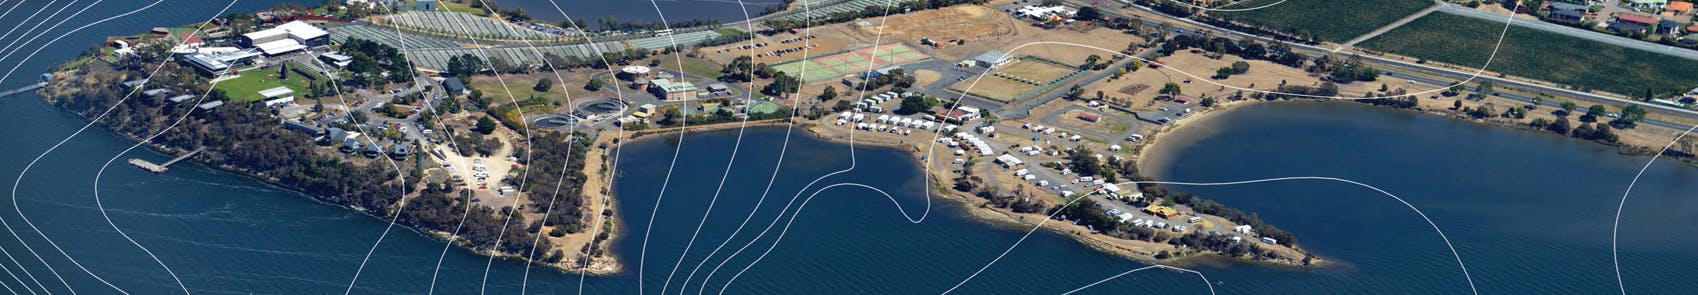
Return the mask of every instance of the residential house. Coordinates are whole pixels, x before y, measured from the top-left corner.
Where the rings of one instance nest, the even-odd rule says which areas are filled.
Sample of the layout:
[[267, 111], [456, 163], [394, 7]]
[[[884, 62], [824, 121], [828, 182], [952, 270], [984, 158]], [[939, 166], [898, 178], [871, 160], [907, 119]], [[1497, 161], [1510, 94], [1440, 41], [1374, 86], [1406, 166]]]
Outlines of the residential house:
[[1608, 25], [1610, 29], [1620, 32], [1633, 32], [1642, 31], [1653, 27], [1659, 22], [1658, 18], [1654, 15], [1642, 13], [1620, 13], [1615, 16], [1616, 20]]
[[1545, 10], [1548, 18], [1573, 22], [1581, 22], [1586, 20], [1590, 15], [1589, 7], [1585, 5], [1562, 2], [1553, 2], [1546, 2], [1546, 6]]

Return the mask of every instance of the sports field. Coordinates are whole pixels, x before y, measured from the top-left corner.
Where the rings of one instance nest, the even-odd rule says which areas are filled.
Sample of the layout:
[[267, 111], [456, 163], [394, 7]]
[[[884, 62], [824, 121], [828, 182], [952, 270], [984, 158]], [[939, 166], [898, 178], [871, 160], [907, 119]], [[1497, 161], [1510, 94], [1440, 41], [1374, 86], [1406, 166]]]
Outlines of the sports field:
[[804, 81], [810, 82], [850, 75], [857, 73], [889, 66], [909, 63], [925, 59], [927, 56], [913, 49], [899, 43], [892, 43], [883, 45], [858, 49], [851, 51], [772, 66], [774, 69], [788, 74], [800, 76]]
[[999, 67], [982, 79], [969, 79], [957, 82], [949, 87], [956, 90], [970, 93], [1006, 103], [1018, 100], [1033, 91], [1041, 89], [1067, 77], [1073, 73], [1078, 72], [1078, 68], [1029, 57], [1026, 57]]

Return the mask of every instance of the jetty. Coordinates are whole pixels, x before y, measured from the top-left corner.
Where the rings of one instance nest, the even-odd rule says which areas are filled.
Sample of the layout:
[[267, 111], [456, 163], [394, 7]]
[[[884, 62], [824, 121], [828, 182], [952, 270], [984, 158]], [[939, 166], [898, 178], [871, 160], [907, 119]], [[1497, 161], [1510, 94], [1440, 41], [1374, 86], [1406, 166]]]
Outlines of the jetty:
[[168, 170], [168, 166], [193, 156], [203, 151], [206, 148], [202, 147], [195, 150], [167, 161], [161, 164], [157, 164], [138, 158], [133, 158], [128, 161], [130, 164], [142, 169], [157, 173], [164, 173]]
[[0, 97], [10, 96], [16, 94], [35, 90], [43, 87], [47, 85], [47, 82], [39, 82], [22, 87], [10, 90], [4, 92], [0, 92]]

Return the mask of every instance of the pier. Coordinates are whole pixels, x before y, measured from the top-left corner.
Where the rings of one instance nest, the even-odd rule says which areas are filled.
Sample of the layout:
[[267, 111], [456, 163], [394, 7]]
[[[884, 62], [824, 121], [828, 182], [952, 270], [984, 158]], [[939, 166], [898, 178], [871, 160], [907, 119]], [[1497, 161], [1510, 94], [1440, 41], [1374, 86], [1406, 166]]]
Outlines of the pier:
[[47, 85], [47, 82], [38, 82], [33, 84], [3, 92], [0, 92], [0, 97], [10, 96], [16, 94], [35, 90], [43, 87]]
[[204, 150], [206, 148], [202, 147], [195, 150], [167, 161], [161, 164], [157, 164], [138, 158], [133, 158], [128, 161], [131, 164], [142, 169], [157, 173], [164, 173], [168, 170], [168, 166], [193, 156]]

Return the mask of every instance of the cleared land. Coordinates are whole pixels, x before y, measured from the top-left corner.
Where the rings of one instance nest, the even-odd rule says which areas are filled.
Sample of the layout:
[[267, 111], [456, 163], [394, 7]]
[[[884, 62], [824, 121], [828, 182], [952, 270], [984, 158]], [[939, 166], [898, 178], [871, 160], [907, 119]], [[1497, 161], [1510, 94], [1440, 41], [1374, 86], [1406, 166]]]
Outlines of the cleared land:
[[911, 13], [890, 15], [882, 24], [876, 18], [861, 20], [871, 25], [856, 26], [852, 32], [859, 34], [861, 39], [871, 40], [877, 38], [885, 40], [911, 40], [916, 41], [922, 38], [928, 38], [941, 42], [957, 39], [964, 39], [970, 42], [985, 38], [1011, 35], [1015, 33], [1014, 23], [1007, 15], [989, 7], [973, 5], [960, 5], [938, 9], [919, 11]]
[[1039, 86], [998, 76], [987, 76], [980, 80], [974, 85], [975, 80], [971, 78], [957, 83], [951, 86], [952, 89], [963, 91], [975, 95], [1004, 102], [1011, 102], [1022, 94], [1038, 89]]
[[1469, 67], [1480, 67], [1490, 60], [1487, 70], [1556, 83], [1606, 91], [1624, 95], [1638, 96], [1649, 90], [1659, 93], [1672, 93], [1684, 91], [1698, 85], [1691, 77], [1698, 77], [1698, 66], [1688, 60], [1652, 52], [1621, 47], [1568, 36], [1512, 26], [1495, 58], [1491, 56], [1497, 38], [1495, 33], [1504, 30], [1504, 23], [1477, 19], [1445, 13], [1436, 13], [1417, 20], [1363, 44], [1366, 48]]
[[1320, 41], [1333, 42], [1342, 42], [1374, 30], [1434, 4], [1431, 0], [1355, 0], [1347, 1], [1325, 0], [1252, 0], [1233, 5], [1229, 8], [1252, 8], [1283, 2], [1265, 8], [1243, 11], [1227, 12], [1221, 11], [1213, 12], [1212, 15], [1238, 22], [1263, 26], [1282, 32], [1312, 36]]

